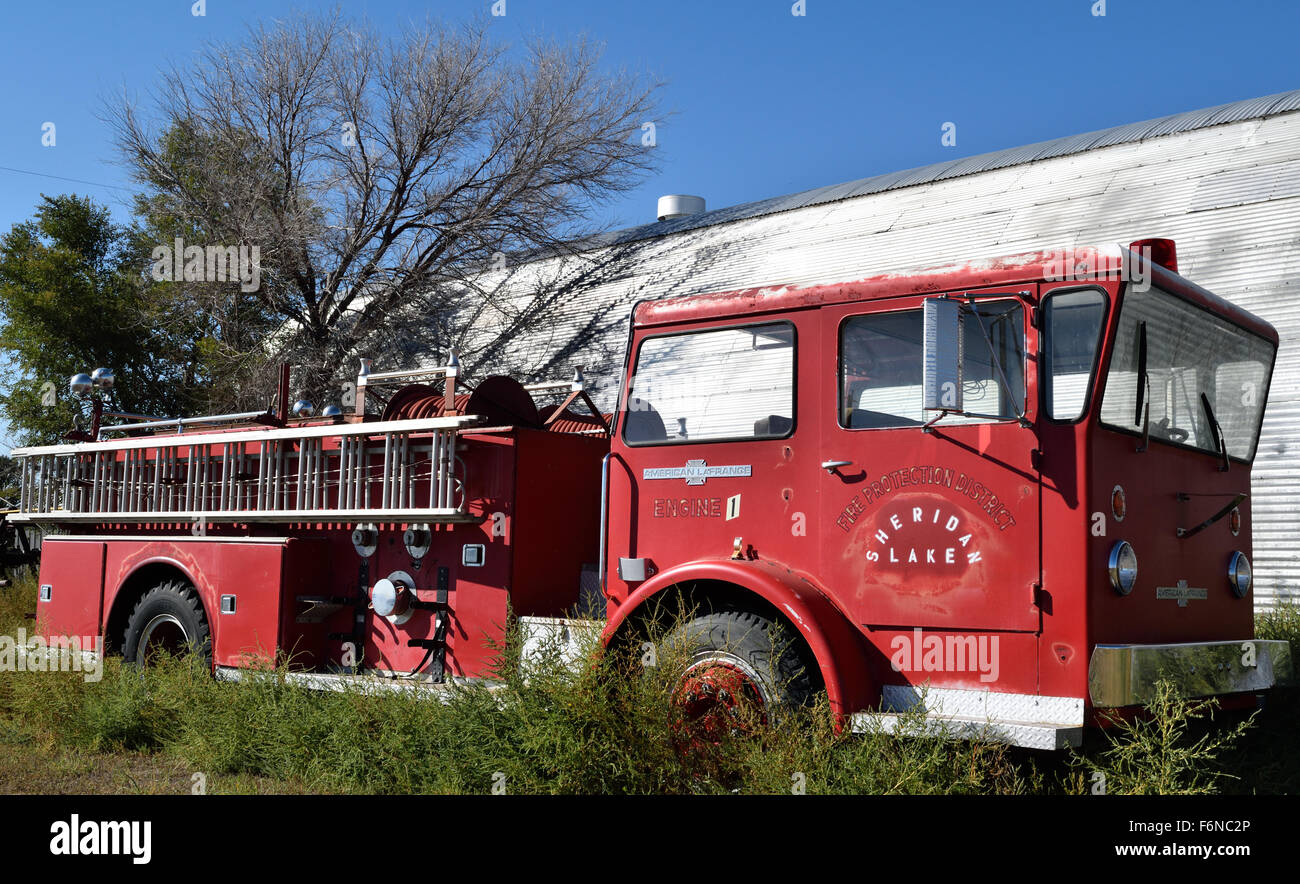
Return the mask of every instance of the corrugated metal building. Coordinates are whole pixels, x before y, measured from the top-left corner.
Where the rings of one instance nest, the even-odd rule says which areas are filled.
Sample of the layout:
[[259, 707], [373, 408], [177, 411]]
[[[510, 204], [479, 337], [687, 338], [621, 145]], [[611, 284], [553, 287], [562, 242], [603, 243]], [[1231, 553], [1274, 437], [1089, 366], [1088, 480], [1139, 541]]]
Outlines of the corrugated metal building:
[[1147, 235], [1177, 240], [1180, 273], [1275, 324], [1283, 340], [1255, 466], [1253, 498], [1257, 606], [1283, 596], [1300, 597], [1300, 281], [1300, 90], [884, 175], [624, 230], [580, 242], [578, 254], [539, 259], [497, 275], [498, 305], [505, 305], [501, 325], [531, 303], [551, 319], [528, 332], [485, 334], [492, 322], [480, 315], [474, 326], [482, 337], [462, 342], [484, 362], [533, 375], [561, 376], [571, 365], [584, 364], [605, 406], [611, 405], [623, 352], [629, 308], [638, 300], [765, 285], [802, 285], [850, 280], [918, 266], [1047, 248], [1128, 242]]

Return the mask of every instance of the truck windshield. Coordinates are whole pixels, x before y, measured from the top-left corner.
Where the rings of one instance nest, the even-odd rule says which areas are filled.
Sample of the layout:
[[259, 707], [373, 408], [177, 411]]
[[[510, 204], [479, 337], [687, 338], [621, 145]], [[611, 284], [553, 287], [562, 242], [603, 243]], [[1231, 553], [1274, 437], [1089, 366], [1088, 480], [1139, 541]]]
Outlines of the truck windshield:
[[[1124, 299], [1101, 410], [1101, 422], [1114, 428], [1141, 433], [1145, 416], [1137, 411], [1139, 385], [1145, 368], [1150, 438], [1218, 454], [1220, 444], [1215, 422], [1221, 427], [1228, 456], [1249, 462], [1254, 456], [1275, 352], [1271, 343], [1202, 309], [1156, 288], [1148, 291], [1130, 290]], [[1141, 359], [1145, 337], [1145, 366]], [[1204, 407], [1203, 393], [1211, 408]]]

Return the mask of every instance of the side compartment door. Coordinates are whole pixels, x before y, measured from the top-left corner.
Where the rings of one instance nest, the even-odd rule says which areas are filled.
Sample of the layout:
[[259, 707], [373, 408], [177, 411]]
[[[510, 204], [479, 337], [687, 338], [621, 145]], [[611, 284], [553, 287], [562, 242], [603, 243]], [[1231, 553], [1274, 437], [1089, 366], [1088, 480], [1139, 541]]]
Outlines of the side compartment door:
[[923, 299], [914, 297], [823, 309], [823, 339], [838, 355], [824, 369], [834, 373], [835, 407], [825, 410], [822, 423], [821, 573], [864, 627], [1034, 631], [1040, 627], [1034, 589], [1040, 578], [1039, 482], [1035, 430], [1020, 423], [1034, 420], [1035, 378], [1028, 355], [1037, 351], [1037, 336], [1030, 323], [1031, 307], [1020, 287], [1012, 291], [978, 293], [978, 317], [967, 313], [962, 334], [964, 350], [964, 415], [948, 414], [926, 427], [940, 412], [923, 412]]
[[37, 632], [42, 635], [85, 638], [102, 635], [100, 625], [103, 621], [103, 590], [106, 546], [105, 542], [63, 540], [57, 537], [47, 537], [43, 545], [36, 619]]

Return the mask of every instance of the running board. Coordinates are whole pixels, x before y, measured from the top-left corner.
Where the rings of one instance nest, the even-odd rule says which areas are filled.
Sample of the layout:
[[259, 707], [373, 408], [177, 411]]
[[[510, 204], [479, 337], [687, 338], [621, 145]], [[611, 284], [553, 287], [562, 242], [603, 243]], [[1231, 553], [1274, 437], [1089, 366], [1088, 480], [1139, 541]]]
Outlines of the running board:
[[1081, 745], [1083, 728], [1045, 723], [1015, 722], [996, 722], [951, 716], [926, 715], [921, 721], [920, 732], [903, 716], [892, 713], [858, 713], [853, 716], [853, 733], [866, 733], [874, 730], [904, 736], [928, 736], [940, 738], [1002, 743], [1019, 747], [1053, 751]]
[[881, 712], [860, 712], [852, 716], [852, 729], [854, 733], [879, 732], [1005, 743], [1020, 747], [1052, 751], [1082, 745], [1084, 705], [1082, 698], [1052, 697], [969, 690], [927, 689], [911, 686], [886, 685], [882, 692]]
[[247, 682], [262, 678], [276, 678], [301, 688], [342, 693], [352, 691], [372, 695], [404, 693], [415, 697], [448, 703], [455, 688], [477, 684], [494, 693], [504, 685], [499, 681], [477, 678], [449, 677], [445, 683], [398, 677], [386, 677], [370, 673], [362, 674], [298, 672], [274, 672], [217, 665], [215, 673], [219, 680], [230, 682]]

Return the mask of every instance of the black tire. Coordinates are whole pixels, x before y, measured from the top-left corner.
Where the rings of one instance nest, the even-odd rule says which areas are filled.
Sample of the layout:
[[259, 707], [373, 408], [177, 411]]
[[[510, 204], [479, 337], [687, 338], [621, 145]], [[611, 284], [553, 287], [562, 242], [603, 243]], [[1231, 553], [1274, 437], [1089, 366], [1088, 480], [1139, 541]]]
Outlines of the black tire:
[[687, 720], [696, 722], [709, 739], [716, 739], [720, 728], [744, 730], [742, 706], [747, 702], [763, 721], [772, 722], [781, 716], [781, 710], [803, 705], [813, 697], [819, 683], [816, 666], [800, 640], [766, 616], [742, 608], [730, 608], [704, 614], [676, 628], [666, 637], [666, 644], [686, 668], [674, 691], [673, 705]]
[[176, 580], [162, 583], [147, 592], [140, 598], [130, 616], [123, 638], [123, 657], [125, 662], [145, 664], [155, 649], [165, 650], [175, 655], [187, 652], [199, 654], [206, 665], [211, 666], [211, 642], [209, 626], [201, 601], [192, 587], [184, 581]]

